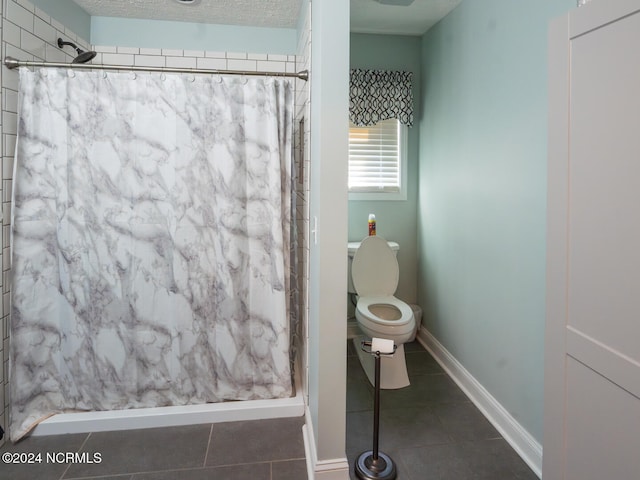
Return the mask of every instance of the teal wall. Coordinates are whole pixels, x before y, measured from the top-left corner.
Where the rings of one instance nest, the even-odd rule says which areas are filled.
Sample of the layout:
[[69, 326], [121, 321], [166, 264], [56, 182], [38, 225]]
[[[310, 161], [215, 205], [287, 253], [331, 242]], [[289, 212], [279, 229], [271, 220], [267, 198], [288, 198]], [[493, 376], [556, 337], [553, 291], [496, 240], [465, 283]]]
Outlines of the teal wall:
[[70, 29], [86, 41], [90, 43], [91, 17], [84, 10], [71, 0], [29, 0], [36, 6], [56, 20]]
[[281, 54], [296, 55], [297, 35], [296, 29], [249, 27], [184, 22], [134, 19], [108, 17], [91, 17], [91, 44], [96, 45], [194, 50]]
[[359, 241], [368, 234], [368, 214], [375, 213], [377, 222], [377, 234], [389, 240], [398, 242], [400, 246], [398, 257], [400, 269], [400, 279], [396, 296], [409, 303], [416, 303], [417, 297], [416, 283], [417, 279], [417, 226], [416, 222], [418, 186], [417, 178], [418, 168], [419, 138], [420, 134], [418, 123], [420, 116], [421, 80], [421, 44], [420, 37], [361, 34], [352, 33], [350, 37], [350, 68], [357, 68], [410, 71], [414, 73], [413, 79], [414, 113], [415, 122], [413, 127], [409, 129], [408, 146], [408, 188], [406, 201], [369, 201], [355, 200], [349, 201], [349, 241]]
[[510, 0], [466, 0], [422, 38], [423, 87], [420, 150], [418, 231], [419, 237], [419, 300], [425, 311], [424, 325], [538, 442], [542, 442], [545, 296], [546, 172], [547, 152], [547, 28], [549, 19], [575, 7], [575, 0], [514, 1]]

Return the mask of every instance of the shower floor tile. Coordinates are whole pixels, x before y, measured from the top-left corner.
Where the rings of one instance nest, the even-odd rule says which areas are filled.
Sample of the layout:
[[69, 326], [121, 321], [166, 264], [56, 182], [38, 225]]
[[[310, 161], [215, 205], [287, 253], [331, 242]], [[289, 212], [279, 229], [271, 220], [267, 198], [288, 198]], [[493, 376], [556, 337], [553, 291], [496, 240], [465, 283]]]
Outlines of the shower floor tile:
[[27, 465], [16, 465], [0, 463], [0, 478], [15, 480], [84, 480], [88, 479], [115, 480], [306, 480], [307, 476], [302, 434], [303, 418], [292, 418], [157, 428], [84, 434], [29, 437], [14, 445], [9, 443], [0, 448], [0, 454], [7, 452], [43, 454], [57, 452], [88, 453], [100, 453], [101, 463], [59, 464], [46, 463]]
[[271, 462], [249, 464], [198, 469], [182, 470], [176, 470], [133, 475], [132, 480], [209, 480], [213, 479], [236, 480], [271, 480]]
[[2, 453], [8, 452], [41, 455], [41, 463], [37, 463], [37, 457], [32, 458], [36, 463], [21, 464], [0, 462], [0, 478], [16, 480], [59, 478], [63, 475], [67, 468], [66, 464], [54, 464], [46, 461], [45, 457], [47, 453], [75, 451], [79, 450], [87, 438], [89, 434], [70, 434], [64, 435], [36, 437], [28, 438], [15, 444], [8, 442], [0, 449]]
[[88, 463], [71, 464], [64, 478], [72, 478], [176, 469], [202, 467], [204, 463], [211, 425], [190, 425], [181, 427], [145, 429], [91, 433], [80, 452], [100, 453], [101, 462], [92, 464]]

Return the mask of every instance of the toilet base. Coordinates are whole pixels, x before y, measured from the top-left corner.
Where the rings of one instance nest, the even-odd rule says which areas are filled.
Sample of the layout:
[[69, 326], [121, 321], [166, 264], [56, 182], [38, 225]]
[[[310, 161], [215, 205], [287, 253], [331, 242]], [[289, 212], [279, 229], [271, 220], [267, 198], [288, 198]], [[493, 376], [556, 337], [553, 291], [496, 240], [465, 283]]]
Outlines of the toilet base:
[[[393, 356], [382, 356], [381, 361], [380, 384], [380, 389], [398, 389], [406, 387], [410, 385], [406, 365], [404, 349], [404, 344], [399, 344]], [[354, 345], [360, 362], [371, 384], [375, 386], [375, 359], [373, 355], [362, 350], [361, 345], [362, 341], [371, 341], [368, 337], [361, 335], [353, 339]]]

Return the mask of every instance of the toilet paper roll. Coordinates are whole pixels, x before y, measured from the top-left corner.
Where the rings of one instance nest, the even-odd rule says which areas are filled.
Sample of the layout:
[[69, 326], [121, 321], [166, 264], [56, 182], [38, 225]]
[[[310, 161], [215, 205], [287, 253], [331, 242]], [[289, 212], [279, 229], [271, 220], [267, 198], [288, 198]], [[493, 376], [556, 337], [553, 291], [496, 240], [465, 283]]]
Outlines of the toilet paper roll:
[[377, 338], [372, 338], [371, 352], [379, 352], [382, 354], [390, 354], [394, 353], [394, 344], [393, 340]]

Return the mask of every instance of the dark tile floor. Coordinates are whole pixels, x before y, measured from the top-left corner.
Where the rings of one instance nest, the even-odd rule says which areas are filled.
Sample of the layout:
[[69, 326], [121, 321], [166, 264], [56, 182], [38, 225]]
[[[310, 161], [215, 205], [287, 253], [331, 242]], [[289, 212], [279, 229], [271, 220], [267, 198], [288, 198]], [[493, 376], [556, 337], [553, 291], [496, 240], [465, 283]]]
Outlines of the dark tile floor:
[[[41, 463], [37, 463], [37, 456], [31, 455], [35, 463], [24, 465], [0, 463], [0, 479], [23, 480], [94, 479], [115, 480], [307, 480], [307, 475], [302, 433], [303, 418], [291, 418], [197, 425], [165, 428], [36, 437], [30, 437], [14, 445], [4, 445], [0, 452], [21, 452], [31, 454], [41, 453]], [[83, 454], [78, 463], [70, 462], [53, 463], [46, 453], [59, 455], [58, 451]]]
[[[537, 480], [537, 477], [442, 369], [429, 353], [417, 342], [405, 344], [406, 360], [411, 386], [397, 390], [382, 390], [381, 395], [380, 438], [379, 448], [393, 459], [397, 466], [398, 480]], [[349, 340], [347, 368], [347, 433], [346, 446], [351, 478], [355, 479], [353, 464], [361, 452], [372, 449], [373, 401], [373, 389], [359, 363], [353, 342]]]
[[[0, 463], [0, 479], [23, 480], [93, 479], [112, 480], [307, 480], [302, 433], [303, 417], [162, 428], [27, 438], [15, 445], [6, 444], [0, 452], [42, 454], [40, 463], [21, 465]], [[536, 476], [423, 348], [416, 342], [405, 346], [411, 386], [403, 389], [383, 391], [381, 396], [380, 449], [391, 456], [397, 464], [399, 480], [537, 480]], [[358, 361], [352, 341], [348, 345], [347, 374], [347, 429], [346, 448], [353, 478], [353, 462], [362, 451], [371, 449], [373, 391]], [[46, 455], [60, 452], [84, 455], [78, 463], [48, 461]]]

